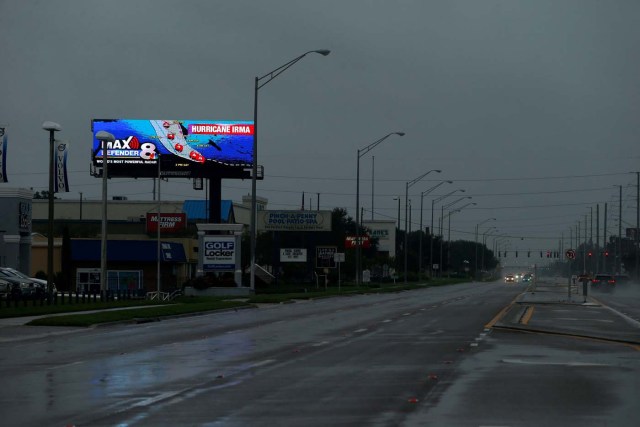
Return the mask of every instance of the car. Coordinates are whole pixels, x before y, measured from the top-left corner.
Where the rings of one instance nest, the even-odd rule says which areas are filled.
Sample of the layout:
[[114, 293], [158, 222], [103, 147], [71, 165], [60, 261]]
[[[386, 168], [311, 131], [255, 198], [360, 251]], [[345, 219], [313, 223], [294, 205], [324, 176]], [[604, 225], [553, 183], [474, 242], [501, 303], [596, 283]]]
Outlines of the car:
[[615, 288], [617, 282], [615, 276], [611, 274], [596, 274], [591, 280], [591, 287], [593, 290], [607, 292], [613, 292]]
[[532, 275], [530, 274], [524, 274], [522, 277], [522, 281], [523, 283], [527, 283], [532, 281]]
[[18, 296], [22, 298], [32, 299], [43, 298], [46, 294], [46, 288], [36, 280], [16, 274], [12, 271], [14, 269], [8, 269], [3, 266], [0, 270], [0, 278], [15, 285], [20, 290], [19, 295], [17, 291], [11, 294], [12, 297]]
[[513, 274], [507, 274], [505, 277], [505, 283], [515, 283], [516, 281], [516, 280]]
[[21, 289], [20, 284], [0, 278], [0, 298], [5, 299], [17, 299], [21, 297], [22, 293]]
[[[6, 277], [7, 275], [19, 278], [30, 284], [29, 288], [26, 295], [32, 295], [39, 298], [47, 294], [48, 290], [48, 283], [46, 280], [30, 277], [23, 273], [18, 270], [12, 268], [6, 267], [0, 267], [0, 275]], [[52, 291], [55, 295], [57, 289], [54, 282], [52, 286], [53, 287]]]

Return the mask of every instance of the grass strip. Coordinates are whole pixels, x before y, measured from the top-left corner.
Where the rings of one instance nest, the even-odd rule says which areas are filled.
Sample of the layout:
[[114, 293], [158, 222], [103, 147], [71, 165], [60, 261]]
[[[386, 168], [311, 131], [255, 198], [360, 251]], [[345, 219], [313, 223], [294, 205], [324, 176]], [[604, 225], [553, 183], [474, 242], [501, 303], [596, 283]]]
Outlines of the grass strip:
[[13, 306], [7, 307], [5, 301], [2, 301], [2, 306], [0, 309], [0, 318], [5, 318], [31, 316], [38, 316], [51, 314], [68, 313], [96, 310], [102, 310], [114, 308], [119, 308], [152, 305], [168, 304], [174, 302], [163, 302], [143, 300], [122, 300], [122, 301], [71, 303], [66, 302], [62, 305], [59, 301], [56, 305], [49, 305], [45, 304], [41, 306], [39, 301], [34, 302], [29, 300], [26, 307], [23, 302], [19, 302], [18, 307]]
[[103, 311], [95, 313], [79, 314], [45, 317], [31, 321], [26, 325], [37, 326], [58, 326], [87, 327], [104, 323], [131, 321], [137, 320], [139, 321], [160, 319], [164, 317], [226, 309], [250, 306], [250, 304], [240, 301], [226, 301], [217, 299], [204, 302], [178, 303], [155, 307], [128, 309], [124, 310]]

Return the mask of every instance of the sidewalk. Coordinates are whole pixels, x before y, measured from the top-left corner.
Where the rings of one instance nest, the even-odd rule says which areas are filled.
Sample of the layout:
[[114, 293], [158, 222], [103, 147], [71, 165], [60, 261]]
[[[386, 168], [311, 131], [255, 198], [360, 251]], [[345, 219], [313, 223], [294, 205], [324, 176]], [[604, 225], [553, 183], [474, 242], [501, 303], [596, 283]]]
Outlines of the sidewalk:
[[612, 308], [605, 306], [590, 296], [583, 297], [581, 285], [573, 285], [570, 298], [566, 284], [538, 283], [536, 287], [532, 286], [519, 296], [494, 326], [499, 329], [505, 329], [557, 334], [598, 339], [640, 345], [640, 322], [634, 320]]
[[61, 327], [57, 326], [53, 327], [42, 326], [34, 327], [24, 327], [31, 321], [39, 318], [79, 314], [85, 314], [108, 311], [155, 307], [155, 305], [151, 306], [142, 306], [122, 307], [109, 309], [59, 313], [34, 316], [28, 316], [4, 318], [0, 318], [0, 343], [5, 342], [19, 341], [37, 338], [67, 334], [77, 332], [86, 331], [88, 328], [66, 327]]

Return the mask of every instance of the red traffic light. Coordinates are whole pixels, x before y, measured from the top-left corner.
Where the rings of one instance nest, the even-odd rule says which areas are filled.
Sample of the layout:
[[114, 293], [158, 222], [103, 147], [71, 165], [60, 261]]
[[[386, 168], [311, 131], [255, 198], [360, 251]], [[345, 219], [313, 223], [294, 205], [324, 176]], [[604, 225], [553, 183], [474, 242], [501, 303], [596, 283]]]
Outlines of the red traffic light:
[[588, 257], [591, 258], [593, 254], [592, 251], [589, 251], [587, 254]]

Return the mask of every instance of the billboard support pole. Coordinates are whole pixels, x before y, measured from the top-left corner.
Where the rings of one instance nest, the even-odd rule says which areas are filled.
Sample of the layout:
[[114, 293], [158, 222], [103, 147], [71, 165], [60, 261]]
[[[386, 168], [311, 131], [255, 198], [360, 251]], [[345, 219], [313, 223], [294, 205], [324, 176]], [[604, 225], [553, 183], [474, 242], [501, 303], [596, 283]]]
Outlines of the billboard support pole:
[[108, 168], [108, 142], [114, 143], [115, 139], [114, 135], [105, 131], [100, 131], [96, 134], [96, 138], [101, 142], [103, 162], [102, 177], [102, 215], [101, 250], [101, 293], [107, 290], [107, 190]]
[[211, 175], [209, 179], [208, 193], [209, 205], [208, 219], [210, 223], [216, 224], [221, 223], [221, 177], [218, 175]]
[[161, 283], [161, 158], [160, 153], [157, 154], [158, 170], [158, 178], [157, 193], [158, 197], [157, 222], [157, 286], [158, 298], [160, 301]]

